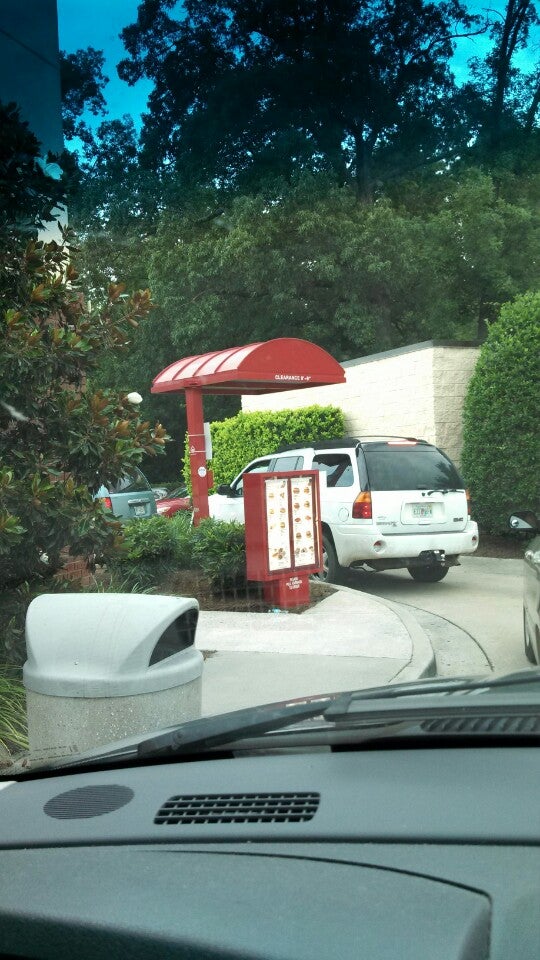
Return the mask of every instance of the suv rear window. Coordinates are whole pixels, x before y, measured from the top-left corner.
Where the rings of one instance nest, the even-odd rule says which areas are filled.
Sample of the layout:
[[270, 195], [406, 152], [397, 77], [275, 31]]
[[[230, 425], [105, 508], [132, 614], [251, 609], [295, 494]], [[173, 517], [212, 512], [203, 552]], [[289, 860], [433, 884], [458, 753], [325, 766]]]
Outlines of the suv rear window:
[[451, 488], [464, 489], [464, 483], [452, 462], [435, 447], [394, 448], [363, 449], [366, 462], [370, 489], [384, 491]]

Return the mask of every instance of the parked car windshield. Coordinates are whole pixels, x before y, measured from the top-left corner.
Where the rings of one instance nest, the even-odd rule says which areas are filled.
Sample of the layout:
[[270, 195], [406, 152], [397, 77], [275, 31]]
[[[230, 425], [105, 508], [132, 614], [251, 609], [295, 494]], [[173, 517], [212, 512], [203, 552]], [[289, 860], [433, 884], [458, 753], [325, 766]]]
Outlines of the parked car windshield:
[[[384, 688], [429, 677], [481, 676], [518, 671], [540, 662], [539, 590], [534, 542], [539, 493], [540, 171], [539, 23], [531, 0], [482, 6], [475, 0], [241, 0], [0, 0], [0, 761], [68, 754], [191, 719], [352, 689]], [[528, 526], [508, 524], [516, 511], [532, 518]]]

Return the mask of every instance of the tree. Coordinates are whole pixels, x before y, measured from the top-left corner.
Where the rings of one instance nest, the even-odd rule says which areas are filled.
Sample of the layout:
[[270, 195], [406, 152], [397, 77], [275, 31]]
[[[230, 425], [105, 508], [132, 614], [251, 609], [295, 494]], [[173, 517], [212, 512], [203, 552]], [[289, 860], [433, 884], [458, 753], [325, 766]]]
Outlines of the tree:
[[516, 509], [540, 510], [540, 450], [538, 442], [538, 412], [540, 408], [540, 293], [528, 293], [503, 306], [498, 320], [491, 325], [486, 342], [483, 346], [467, 394], [464, 411], [463, 470], [472, 493], [476, 516], [482, 528], [488, 532], [506, 531], [509, 515]]
[[428, 257], [422, 268], [430, 290], [430, 297], [423, 307], [423, 321], [432, 336], [457, 336], [484, 340], [490, 323], [495, 320], [503, 303], [526, 291], [540, 286], [540, 209], [537, 202], [539, 183], [537, 179], [527, 191], [525, 177], [518, 188], [512, 181], [506, 185], [474, 167], [466, 170], [457, 177], [446, 178], [437, 208], [425, 222], [425, 244], [417, 253], [418, 258]]
[[19, 230], [16, 213], [27, 200], [34, 204], [33, 213], [50, 210], [52, 198], [46, 196], [47, 179], [37, 178], [39, 190], [34, 192], [39, 145], [23, 126], [17, 134], [17, 114], [8, 110], [7, 131], [11, 140], [23, 145], [24, 164], [18, 168], [19, 176], [0, 183], [3, 207], [14, 215], [14, 222], [4, 222], [0, 231], [0, 299], [3, 307], [0, 334], [0, 585], [18, 586], [28, 580], [50, 576], [59, 567], [62, 548], [88, 555], [112, 541], [116, 530], [92, 495], [99, 478], [117, 478], [147, 454], [160, 452], [165, 442], [165, 429], [142, 422], [126, 398], [111, 391], [89, 389], [88, 380], [102, 355], [128, 348], [131, 330], [147, 316], [152, 306], [148, 289], [126, 296], [122, 284], [110, 284], [102, 309], [91, 308], [85, 301], [71, 258], [70, 241], [45, 243]]
[[[206, 221], [168, 212], [161, 219], [155, 236], [148, 241], [148, 278], [159, 306], [154, 316], [162, 337], [169, 339], [178, 356], [294, 333], [322, 345], [341, 361], [432, 337], [474, 339], [497, 313], [500, 303], [540, 283], [539, 241], [540, 217], [532, 196], [538, 195], [538, 181], [527, 192], [510, 183], [506, 201], [490, 177], [472, 169], [459, 177], [439, 176], [439, 191], [426, 206], [424, 185], [409, 185], [401, 200], [378, 200], [372, 205], [357, 204], [352, 188], [340, 188], [320, 177], [305, 177], [291, 187], [284, 186], [279, 199], [262, 194], [224, 202], [219, 215]], [[152, 336], [148, 326], [140, 336]]]
[[[165, 203], [178, 203], [175, 183], [166, 183], [141, 166], [138, 157], [137, 138], [132, 120], [125, 118], [120, 121], [105, 121], [97, 130], [92, 149], [70, 183], [68, 202], [70, 221], [79, 238], [75, 261], [85, 287], [93, 302], [100, 303], [109, 284], [123, 281], [130, 290], [149, 287], [149, 263], [151, 243]], [[149, 393], [153, 377], [178, 356], [175, 348], [155, 309], [146, 322], [132, 332], [129, 351], [102, 354], [91, 380], [98, 389], [114, 388], [125, 393], [137, 389], [144, 397], [145, 417], [166, 423], [172, 442], [167, 445], [164, 458], [145, 457], [141, 464], [146, 475], [156, 482], [179, 481], [186, 424], [183, 397], [165, 395], [153, 396]]]
[[342, 182], [352, 182], [364, 199], [372, 198], [374, 170], [378, 178], [447, 152], [457, 141], [465, 143], [456, 93], [449, 67], [453, 38], [471, 30], [475, 21], [458, 0], [431, 3], [420, 0], [380, 0], [367, 6], [359, 0], [343, 0], [330, 4], [322, 0], [279, 0], [271, 3], [248, 0], [186, 0], [184, 18], [178, 21], [169, 15], [174, 0], [143, 0], [139, 7], [137, 22], [121, 32], [129, 56], [119, 64], [119, 75], [131, 84], [144, 75], [155, 82], [143, 131], [144, 156], [158, 165], [167, 163], [207, 184], [218, 178], [223, 184], [259, 183], [269, 176], [290, 176], [293, 170], [329, 170]]
[[91, 498], [100, 478], [117, 478], [146, 453], [159, 453], [166, 434], [161, 426], [142, 423], [128, 400], [109, 391], [89, 391], [85, 382], [101, 354], [126, 347], [131, 326], [146, 316], [151, 306], [147, 290], [125, 298], [121, 285], [110, 285], [105, 310], [92, 312], [85, 304], [76, 283], [77, 275], [68, 262], [69, 248], [52, 242], [22, 241], [10, 236], [0, 243], [0, 290], [3, 308], [0, 360], [0, 442], [2, 466], [0, 472], [0, 584], [14, 584], [58, 570], [62, 548], [87, 555], [111, 541], [115, 532], [99, 504]]
[[75, 173], [68, 183], [68, 201], [71, 223], [81, 238], [107, 237], [121, 245], [127, 231], [132, 226], [138, 229], [141, 236], [145, 236], [152, 225], [161, 206], [163, 189], [160, 179], [143, 168], [140, 163], [138, 138], [132, 118], [126, 115], [121, 119], [107, 120], [99, 125], [85, 151], [84, 157], [77, 155]]
[[492, 164], [503, 154], [521, 152], [534, 138], [540, 101], [540, 69], [538, 65], [526, 74], [516, 66], [516, 55], [527, 47], [531, 29], [540, 22], [533, 0], [507, 0], [505, 10], [500, 14], [491, 10], [492, 19], [490, 29], [492, 48], [483, 62], [476, 59], [471, 64], [475, 80], [474, 85], [481, 102], [479, 114], [480, 122], [480, 147]]
[[102, 52], [89, 47], [69, 54], [60, 51], [60, 70], [62, 105], [63, 131], [66, 141], [78, 138], [89, 148], [92, 143], [92, 133], [87, 123], [82, 117], [87, 110], [95, 116], [106, 113], [106, 104], [103, 92], [109, 78], [103, 75], [104, 57]]
[[156, 235], [148, 244], [149, 281], [155, 290], [158, 307], [154, 320], [180, 356], [293, 334], [311, 340], [328, 349], [340, 360], [414, 340], [420, 328], [412, 314], [421, 282], [414, 251], [420, 241], [419, 224], [394, 212], [389, 204], [381, 202], [371, 207], [357, 204], [354, 191], [309, 177], [292, 187], [283, 189], [280, 199], [269, 202], [266, 196], [238, 197], [226, 203], [217, 217], [203, 220], [167, 213], [161, 218]]

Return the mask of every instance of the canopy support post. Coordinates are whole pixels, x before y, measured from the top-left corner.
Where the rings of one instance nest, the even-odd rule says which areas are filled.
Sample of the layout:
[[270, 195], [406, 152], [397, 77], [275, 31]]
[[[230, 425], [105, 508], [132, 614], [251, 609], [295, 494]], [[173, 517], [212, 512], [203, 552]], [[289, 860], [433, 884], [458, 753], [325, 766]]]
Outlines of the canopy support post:
[[193, 522], [196, 527], [202, 519], [209, 517], [208, 483], [204, 429], [203, 397], [201, 389], [190, 387], [185, 389], [186, 407], [192, 489], [193, 511]]

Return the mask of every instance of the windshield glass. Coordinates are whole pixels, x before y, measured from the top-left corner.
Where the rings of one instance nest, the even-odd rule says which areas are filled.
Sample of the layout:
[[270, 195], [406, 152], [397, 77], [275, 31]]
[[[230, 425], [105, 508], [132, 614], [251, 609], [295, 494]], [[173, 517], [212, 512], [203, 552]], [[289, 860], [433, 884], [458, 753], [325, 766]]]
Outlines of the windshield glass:
[[[0, 765], [28, 768], [129, 738], [148, 737], [186, 721], [336, 693], [458, 677], [493, 677], [540, 663], [539, 515], [540, 151], [537, 18], [532, 5], [502, 1], [491, 11], [473, 2], [350, 0], [344, 2], [229, 0], [2, 0], [0, 21]], [[248, 729], [271, 729], [260, 716]]]

